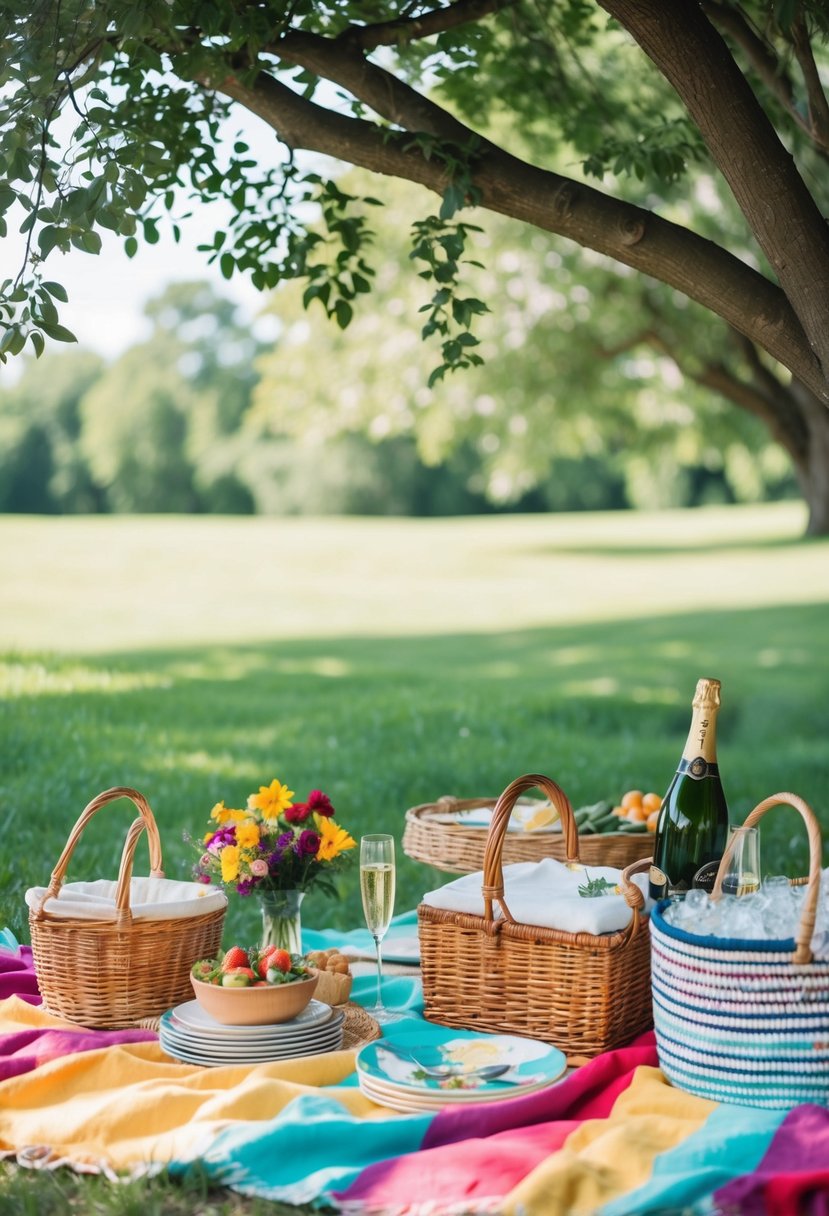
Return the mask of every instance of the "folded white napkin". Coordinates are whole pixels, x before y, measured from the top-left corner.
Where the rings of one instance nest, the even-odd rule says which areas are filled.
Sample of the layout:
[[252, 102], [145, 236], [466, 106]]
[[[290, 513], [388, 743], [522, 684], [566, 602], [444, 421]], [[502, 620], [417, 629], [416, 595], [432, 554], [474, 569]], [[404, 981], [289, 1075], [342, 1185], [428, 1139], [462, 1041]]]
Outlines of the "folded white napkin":
[[[581, 897], [577, 890], [590, 879], [603, 878], [615, 884], [620, 882], [621, 872], [615, 868], [589, 865], [580, 871], [571, 871], [562, 863], [552, 858], [545, 858], [538, 862], [520, 862], [503, 867], [504, 897], [516, 922], [575, 933], [584, 932], [596, 935], [623, 929], [632, 918], [632, 911], [622, 895], [605, 895], [598, 897]], [[483, 876], [482, 871], [466, 874], [440, 888], [426, 893], [422, 902], [435, 908], [484, 916], [484, 903], [481, 891]], [[647, 908], [647, 875], [634, 875], [633, 880], [645, 894]], [[500, 906], [495, 903], [495, 914], [500, 915]]]
[[[163, 878], [137, 877], [130, 881], [130, 910], [134, 919], [150, 920], [175, 919], [203, 914], [227, 906], [227, 896], [223, 890], [195, 882], [180, 881]], [[101, 920], [115, 920], [116, 914], [115, 901], [117, 882], [109, 880], [97, 880], [90, 882], [64, 883], [57, 898], [48, 898], [43, 911], [53, 916]], [[34, 887], [26, 891], [25, 900], [30, 909], [37, 909], [48, 888]]]

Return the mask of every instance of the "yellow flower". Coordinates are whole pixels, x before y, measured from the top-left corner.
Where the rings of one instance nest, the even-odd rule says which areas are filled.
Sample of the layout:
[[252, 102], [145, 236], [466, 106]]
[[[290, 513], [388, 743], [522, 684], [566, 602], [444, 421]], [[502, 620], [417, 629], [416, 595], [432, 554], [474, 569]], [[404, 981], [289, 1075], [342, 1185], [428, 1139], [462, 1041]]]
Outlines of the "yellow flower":
[[345, 829], [340, 827], [330, 818], [314, 815], [315, 823], [321, 839], [315, 860], [320, 861], [331, 861], [341, 853], [356, 846], [356, 842]]
[[250, 849], [254, 848], [259, 844], [260, 838], [260, 830], [257, 824], [250, 822], [239, 823], [236, 829], [236, 840], [238, 845], [242, 848]]
[[229, 845], [223, 848], [220, 855], [222, 879], [223, 882], [228, 883], [235, 881], [239, 873], [239, 855], [240, 851], [237, 845]]
[[246, 812], [243, 810], [232, 809], [226, 808], [223, 801], [221, 801], [213, 806], [210, 817], [216, 820], [219, 825], [229, 822], [239, 822], [246, 818]]
[[276, 819], [292, 804], [291, 800], [295, 794], [287, 786], [274, 779], [269, 786], [260, 786], [258, 794], [251, 794], [248, 799], [248, 808], [260, 810], [265, 819]]

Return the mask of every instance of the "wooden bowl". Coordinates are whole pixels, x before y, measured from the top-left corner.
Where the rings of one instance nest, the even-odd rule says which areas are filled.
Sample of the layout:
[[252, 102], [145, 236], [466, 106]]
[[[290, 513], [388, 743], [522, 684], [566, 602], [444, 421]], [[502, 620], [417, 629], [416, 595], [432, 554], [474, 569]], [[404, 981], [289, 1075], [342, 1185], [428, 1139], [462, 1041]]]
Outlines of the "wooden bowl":
[[286, 1022], [296, 1017], [308, 1005], [317, 987], [318, 971], [312, 971], [307, 979], [293, 981], [289, 983], [257, 987], [237, 988], [224, 987], [200, 981], [191, 975], [191, 981], [196, 998], [204, 1010], [216, 1021], [222, 1024], [239, 1026], [262, 1025]]

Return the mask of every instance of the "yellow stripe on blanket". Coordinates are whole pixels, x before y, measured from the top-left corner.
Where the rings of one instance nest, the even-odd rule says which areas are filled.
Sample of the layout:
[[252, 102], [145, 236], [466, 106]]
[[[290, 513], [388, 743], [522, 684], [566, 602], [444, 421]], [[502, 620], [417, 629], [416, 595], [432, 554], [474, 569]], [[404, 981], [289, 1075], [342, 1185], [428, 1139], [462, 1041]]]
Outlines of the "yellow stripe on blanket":
[[705, 1122], [718, 1103], [693, 1096], [670, 1086], [658, 1069], [642, 1066], [635, 1071], [631, 1084], [618, 1098], [607, 1118], [586, 1121], [566, 1139], [562, 1147], [527, 1176], [506, 1198], [503, 1209], [505, 1216], [521, 1216], [522, 1212], [531, 1211], [534, 1216], [558, 1216], [562, 1213], [592, 1215], [604, 1204], [645, 1184], [651, 1176], [655, 1157], [680, 1143]]
[[[0, 1151], [15, 1153], [37, 1146], [49, 1146], [51, 1157], [122, 1171], [190, 1156], [196, 1147], [209, 1145], [218, 1132], [236, 1120], [268, 1121], [300, 1094], [338, 1084], [353, 1072], [355, 1052], [351, 1050], [257, 1065], [205, 1068], [175, 1062], [154, 1042], [117, 1045], [53, 1059], [24, 1074], [0, 1083]], [[69, 1025], [21, 1002], [20, 1018], [16, 1019], [15, 998], [0, 1003], [0, 1028], [7, 1033], [34, 1025], [64, 1029]], [[356, 1089], [338, 1088], [337, 1099], [355, 1115], [365, 1118], [381, 1116], [383, 1112]]]

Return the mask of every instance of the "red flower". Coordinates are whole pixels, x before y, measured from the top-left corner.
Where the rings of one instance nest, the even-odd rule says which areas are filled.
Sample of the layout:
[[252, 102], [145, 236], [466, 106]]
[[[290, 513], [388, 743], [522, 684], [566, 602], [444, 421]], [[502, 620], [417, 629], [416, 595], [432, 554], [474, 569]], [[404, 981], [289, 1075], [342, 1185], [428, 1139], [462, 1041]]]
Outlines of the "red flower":
[[282, 817], [289, 823], [300, 823], [307, 819], [311, 813], [311, 807], [307, 804], [298, 803], [285, 810]]
[[310, 814], [312, 812], [325, 817], [333, 817], [335, 811], [328, 796], [320, 790], [312, 790], [308, 796], [307, 807]]

